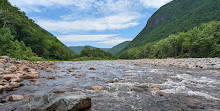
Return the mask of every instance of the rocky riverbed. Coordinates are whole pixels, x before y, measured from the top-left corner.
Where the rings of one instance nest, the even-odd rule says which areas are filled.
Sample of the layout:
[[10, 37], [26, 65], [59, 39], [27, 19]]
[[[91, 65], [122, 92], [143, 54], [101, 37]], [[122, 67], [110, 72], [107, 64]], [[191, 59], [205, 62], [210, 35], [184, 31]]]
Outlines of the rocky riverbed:
[[[2, 83], [0, 86], [3, 87], [0, 98], [0, 107], [1, 111], [8, 111], [12, 110], [17, 111], [21, 111], [30, 110], [30, 105], [35, 106], [40, 104], [33, 100], [39, 100], [35, 97], [46, 97], [42, 95], [53, 93], [58, 94], [70, 94], [74, 93], [79, 95], [85, 95], [90, 98], [92, 106], [90, 110], [97, 111], [220, 111], [220, 70], [217, 68], [203, 68], [199, 67], [191, 68], [185, 66], [183, 67], [169, 67], [172, 65], [156, 64], [152, 64], [143, 60], [129, 61], [94, 61], [72, 62], [42, 62], [32, 63], [25, 61], [27, 63], [22, 63], [19, 61], [2, 59], [0, 63], [1, 68], [0, 72]], [[14, 81], [14, 77], [8, 78], [4, 78], [9, 72], [14, 75], [20, 75], [23, 79], [16, 82], [22, 84], [20, 87], [13, 87], [12, 90], [7, 90]], [[216, 65], [219, 65], [219, 59], [216, 58], [212, 59], [202, 59], [199, 61], [209, 60], [214, 61]], [[28, 74], [38, 76], [35, 78], [26, 78]], [[14, 66], [14, 70], [10, 70], [9, 66]], [[157, 60], [157, 62], [162, 62], [165, 60]], [[21, 66], [26, 68], [19, 70]], [[181, 59], [177, 61], [188, 60], [186, 59]], [[19, 95], [23, 97], [15, 97]], [[14, 99], [19, 99], [16, 101], [12, 100]]]
[[123, 62], [138, 63], [145, 64], [149, 64], [157, 66], [159, 65], [160, 66], [165, 66], [178, 67], [182, 67], [190, 69], [220, 69], [220, 58], [187, 58], [179, 59], [170, 58], [166, 59], [147, 59], [131, 60], [119, 60]]

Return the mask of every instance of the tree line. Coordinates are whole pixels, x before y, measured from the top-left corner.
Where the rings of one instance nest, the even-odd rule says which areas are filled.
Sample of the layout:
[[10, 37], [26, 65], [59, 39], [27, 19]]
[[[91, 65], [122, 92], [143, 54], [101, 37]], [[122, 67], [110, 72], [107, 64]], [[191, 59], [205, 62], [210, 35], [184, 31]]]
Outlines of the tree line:
[[98, 48], [92, 49], [91, 50], [89, 46], [85, 46], [85, 48], [79, 53], [81, 54], [74, 54], [75, 56], [74, 55], [75, 59], [73, 60], [107, 60], [116, 59], [118, 58], [111, 53], [110, 52], [106, 52]]
[[179, 32], [181, 33], [171, 35], [167, 38], [161, 40], [157, 42], [152, 42], [147, 44], [143, 47], [141, 49], [140, 47], [132, 48], [125, 52], [120, 54], [120, 58], [132, 59], [143, 58], [157, 58], [178, 57], [220, 57], [220, 21], [211, 21], [213, 22], [205, 23], [198, 27], [194, 27], [194, 28], [186, 32]]

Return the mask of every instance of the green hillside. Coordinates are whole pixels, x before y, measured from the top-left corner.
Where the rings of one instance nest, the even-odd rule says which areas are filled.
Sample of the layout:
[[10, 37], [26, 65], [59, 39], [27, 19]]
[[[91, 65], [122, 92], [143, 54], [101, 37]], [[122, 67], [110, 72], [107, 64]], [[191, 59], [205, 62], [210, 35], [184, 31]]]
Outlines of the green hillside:
[[140, 49], [149, 43], [153, 42], [158, 41], [167, 37], [172, 34], [176, 34], [179, 32], [185, 32], [193, 28], [193, 27], [201, 25], [202, 23], [206, 23], [210, 21], [216, 20], [220, 20], [220, 0], [173, 0], [173, 1], [160, 8], [148, 21], [146, 26], [141, 32], [124, 50], [120, 52], [121, 58], [138, 58], [137, 55], [142, 52], [142, 49]]
[[119, 44], [110, 49], [109, 52], [113, 53], [111, 54], [116, 54], [125, 48], [131, 41], [126, 41], [124, 42]]
[[[1, 30], [5, 30], [4, 31], [0, 31], [2, 36], [5, 32], [9, 33], [14, 37], [10, 38], [13, 43], [15, 41], [23, 43], [22, 47], [30, 47], [30, 48], [37, 56], [42, 57], [48, 59], [70, 59], [72, 56], [72, 51], [58, 40], [57, 38], [36, 24], [33, 20], [28, 18], [25, 14], [25, 13], [20, 11], [18, 8], [11, 6], [11, 4], [6, 0], [0, 0], [0, 24]], [[8, 54], [5, 55], [13, 56], [14, 55]], [[2, 46], [0, 51], [5, 49], [3, 49]], [[0, 53], [1, 55], [6, 53], [4, 52], [5, 53]]]
[[[80, 52], [87, 46], [70, 46], [69, 48], [75, 52], [75, 53], [80, 54]], [[99, 48], [102, 50], [106, 52], [108, 52], [110, 48]], [[98, 47], [88, 46], [90, 49], [96, 49]]]
[[161, 41], [151, 43], [145, 46], [140, 54], [136, 55], [140, 58], [158, 58], [177, 57], [192, 57], [196, 58], [201, 57], [220, 57], [220, 21], [213, 21], [211, 22], [202, 24], [201, 26], [193, 28], [193, 29], [186, 32], [182, 32], [174, 35], [170, 35], [168, 38], [160, 40]]

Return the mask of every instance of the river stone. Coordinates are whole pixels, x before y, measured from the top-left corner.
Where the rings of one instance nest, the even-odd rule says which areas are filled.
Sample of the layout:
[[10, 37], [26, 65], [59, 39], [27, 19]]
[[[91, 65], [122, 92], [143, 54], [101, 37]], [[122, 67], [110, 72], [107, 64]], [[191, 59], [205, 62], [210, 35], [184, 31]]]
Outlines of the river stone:
[[50, 93], [48, 94], [42, 95], [44, 96], [34, 98], [29, 104], [29, 109], [32, 111], [78, 111], [90, 108], [91, 106], [91, 99], [85, 95], [80, 94], [76, 93], [64, 93], [60, 94]]
[[101, 86], [93, 86], [92, 89], [93, 90], [99, 91], [105, 89]]
[[12, 66], [9, 66], [8, 70], [12, 72], [15, 72], [17, 69], [18, 68], [14, 65], [10, 65]]
[[4, 68], [4, 66], [1, 62], [0, 64], [0, 68]]
[[7, 61], [11, 60], [10, 59], [8, 56], [1, 56], [1, 58]]
[[0, 93], [3, 91], [4, 87], [5, 86], [0, 85]]
[[8, 97], [8, 101], [18, 101], [26, 98], [24, 97], [26, 96], [20, 95], [12, 95]]

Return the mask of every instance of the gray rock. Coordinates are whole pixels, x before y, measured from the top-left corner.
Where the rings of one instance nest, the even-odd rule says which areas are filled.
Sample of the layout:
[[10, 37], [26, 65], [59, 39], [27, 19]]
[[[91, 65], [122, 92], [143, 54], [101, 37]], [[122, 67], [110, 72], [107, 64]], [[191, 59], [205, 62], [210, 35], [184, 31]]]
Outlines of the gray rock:
[[17, 69], [17, 67], [13, 65], [9, 66], [8, 70], [12, 72], [15, 72]]
[[0, 64], [0, 68], [3, 68], [4, 66], [1, 62]]
[[50, 94], [46, 94], [41, 97], [37, 97], [32, 100], [29, 104], [29, 109], [32, 111], [80, 111], [86, 109], [91, 108], [91, 99], [85, 95], [80, 94], [76, 93], [65, 93], [61, 94], [49, 93]]
[[1, 56], [1, 58], [7, 60], [5, 61], [10, 61], [10, 58], [7, 56]]

